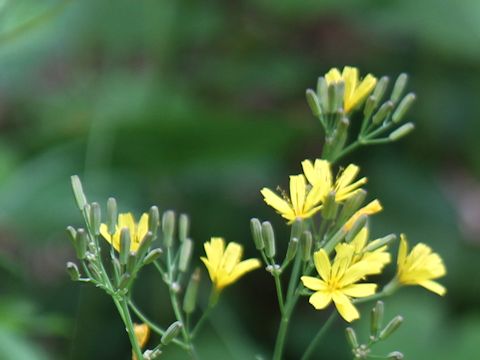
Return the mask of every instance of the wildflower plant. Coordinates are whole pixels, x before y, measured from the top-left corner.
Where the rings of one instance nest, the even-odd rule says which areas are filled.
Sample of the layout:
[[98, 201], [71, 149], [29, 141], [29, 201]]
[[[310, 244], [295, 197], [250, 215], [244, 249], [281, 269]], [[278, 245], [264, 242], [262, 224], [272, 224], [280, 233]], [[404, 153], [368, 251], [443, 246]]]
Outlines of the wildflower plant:
[[[284, 219], [291, 234], [279, 236], [270, 222], [252, 218], [250, 224], [253, 241], [260, 257], [243, 259], [243, 246], [235, 242], [226, 243], [222, 237], [213, 237], [204, 243], [205, 256], [200, 256], [211, 283], [208, 305], [202, 312], [196, 307], [202, 270], [191, 266], [194, 246], [189, 234], [190, 220], [184, 213], [177, 218], [173, 211], [167, 210], [162, 215], [155, 205], [141, 215], [137, 223], [132, 213], [118, 213], [116, 199], [108, 198], [104, 219], [98, 203], [88, 202], [78, 176], [72, 176], [72, 185], [77, 204], [86, 225], [80, 228], [67, 227], [80, 265], [69, 261], [67, 268], [73, 280], [91, 283], [110, 295], [129, 336], [134, 359], [148, 359], [163, 358], [162, 350], [171, 344], [180, 347], [193, 359], [201, 358], [195, 344], [196, 337], [224, 291], [248, 273], [263, 267], [271, 275], [276, 292], [279, 316], [277, 335], [271, 354], [274, 360], [283, 359], [289, 330], [298, 302], [311, 303], [311, 311], [326, 311], [329, 315], [302, 354], [296, 356], [302, 359], [312, 358], [322, 337], [336, 319], [351, 323], [362, 316], [360, 303], [377, 301], [372, 313], [371, 334], [367, 343], [359, 344], [353, 327], [347, 327], [347, 337], [354, 359], [366, 359], [372, 356], [370, 346], [386, 339], [404, 320], [398, 315], [383, 328], [383, 302], [377, 300], [393, 295], [401, 286], [418, 285], [442, 296], [447, 290], [435, 280], [445, 275], [446, 270], [441, 257], [425, 244], [419, 243], [409, 253], [406, 237], [401, 234], [396, 272], [392, 279], [384, 285], [378, 283], [378, 277], [392, 261], [391, 248], [397, 237], [394, 233], [370, 239], [370, 218], [384, 209], [378, 199], [367, 200], [366, 179], [358, 165], [339, 166], [338, 162], [360, 146], [387, 144], [398, 140], [414, 129], [413, 122], [402, 123], [415, 98], [413, 93], [404, 94], [408, 77], [402, 73], [394, 82], [391, 92], [387, 94], [389, 79], [369, 74], [361, 78], [358, 69], [346, 66], [342, 71], [334, 68], [318, 79], [316, 90], [308, 89], [305, 96], [313, 114], [323, 127], [324, 137], [322, 152], [317, 158], [304, 160], [299, 165], [299, 171], [288, 178], [289, 191], [272, 191], [268, 186], [259, 190], [266, 204]], [[143, 266], [153, 266], [157, 271], [169, 297], [175, 321], [162, 327], [151, 320], [134, 302], [133, 285], [141, 276]], [[395, 351], [379, 358], [400, 359], [404, 356]], [[288, 244], [276, 246], [279, 238], [288, 238]], [[358, 126], [349, 127], [358, 120]]]

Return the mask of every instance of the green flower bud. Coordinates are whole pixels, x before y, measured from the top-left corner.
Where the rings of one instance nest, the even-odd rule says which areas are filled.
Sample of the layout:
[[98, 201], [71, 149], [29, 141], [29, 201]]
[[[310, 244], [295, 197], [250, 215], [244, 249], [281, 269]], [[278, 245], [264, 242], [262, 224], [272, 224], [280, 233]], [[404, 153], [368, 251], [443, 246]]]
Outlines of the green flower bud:
[[192, 274], [186, 289], [185, 295], [183, 303], [183, 309], [186, 314], [190, 314], [195, 310], [200, 279], [200, 269], [196, 268]]
[[321, 108], [323, 112], [328, 112], [329, 110], [328, 103], [329, 105], [328, 85], [324, 77], [320, 77], [318, 78], [317, 87], [317, 94], [320, 102]]
[[389, 139], [392, 141], [396, 141], [403, 137], [407, 135], [412, 131], [413, 131], [415, 127], [413, 123], [410, 122], [403, 125], [399, 128], [395, 130], [389, 135]]
[[301, 237], [300, 240], [300, 246], [301, 256], [303, 261], [309, 261], [311, 257], [312, 245], [313, 240], [311, 232], [307, 230], [303, 232]]
[[304, 225], [302, 219], [297, 219], [292, 223], [291, 228], [290, 240], [294, 238], [297, 238], [297, 241], [301, 236]]
[[116, 198], [110, 197], [107, 201], [106, 223], [108, 230], [108, 234], [113, 235], [116, 231], [116, 227], [118, 214]]
[[342, 81], [340, 81], [331, 86], [333, 86], [335, 90], [335, 95], [334, 102], [335, 100], [334, 106], [332, 110], [332, 112], [336, 112], [342, 109], [343, 111], [343, 104], [345, 89], [345, 83]]
[[252, 218], [250, 221], [250, 225], [251, 231], [255, 246], [257, 250], [261, 250], [263, 249], [265, 245], [262, 236], [262, 226], [260, 222], [257, 218]]
[[193, 242], [191, 239], [187, 238], [188, 239], [185, 239], [181, 246], [181, 247], [178, 266], [179, 271], [184, 272], [186, 272], [188, 268], [190, 260], [192, 256], [193, 250]]
[[337, 224], [342, 224], [346, 222], [363, 204], [365, 200], [367, 193], [364, 189], [360, 189], [355, 191], [354, 195], [350, 196], [345, 202], [337, 220]]
[[354, 349], [358, 347], [359, 346], [356, 334], [353, 328], [349, 327], [347, 327], [345, 331], [346, 331], [346, 337], [349, 344], [352, 349]]
[[370, 118], [377, 105], [378, 101], [376, 97], [373, 95], [372, 95], [368, 97], [365, 103], [364, 111], [364, 115], [366, 118]]
[[296, 238], [292, 238], [289, 242], [286, 255], [285, 258], [284, 263], [287, 263], [291, 261], [295, 257], [298, 247], [299, 240]]
[[395, 360], [403, 360], [404, 358], [404, 354], [398, 351], [395, 351], [390, 353], [387, 356], [388, 359]]
[[398, 76], [393, 88], [392, 93], [390, 100], [394, 102], [395, 103], [399, 100], [403, 93], [405, 89], [408, 79], [408, 78], [407, 74], [403, 73]]
[[97, 236], [100, 234], [101, 214], [101, 210], [100, 206], [97, 202], [93, 202], [90, 207], [90, 224], [95, 235]]
[[120, 234], [120, 253], [119, 258], [120, 264], [125, 265], [127, 264], [128, 256], [130, 252], [130, 246], [131, 242], [129, 229], [127, 228], [122, 228]]
[[364, 247], [363, 252], [371, 252], [386, 245], [387, 245], [396, 240], [396, 235], [392, 234], [390, 234], [386, 236], [375, 240], [367, 244], [365, 248]]
[[379, 337], [380, 340], [384, 340], [389, 337], [392, 333], [396, 331], [402, 323], [403, 321], [403, 317], [399, 315], [398, 315], [391, 320], [384, 329], [380, 332]]
[[76, 264], [72, 262], [67, 262], [66, 267], [68, 274], [69, 274], [72, 281], [78, 281], [80, 278], [80, 273], [78, 268]]
[[319, 100], [317, 96], [313, 90], [307, 88], [306, 92], [306, 96], [307, 102], [314, 116], [316, 117], [320, 116], [321, 112], [321, 108]]
[[119, 280], [118, 289], [125, 289], [129, 284], [131, 279], [131, 275], [127, 273], [124, 273], [120, 278]]
[[384, 303], [381, 301], [377, 301], [376, 305], [372, 308], [371, 312], [370, 333], [373, 338], [377, 338], [379, 330], [382, 325], [383, 321], [384, 311]]
[[408, 93], [402, 100], [394, 112], [392, 116], [392, 120], [394, 123], [398, 123], [402, 120], [404, 116], [408, 111], [416, 99], [416, 95], [412, 93]]
[[149, 209], [148, 220], [148, 228], [151, 233], [156, 237], [160, 219], [159, 211], [157, 206], [153, 206]]
[[[130, 274], [135, 274], [136, 270], [137, 262], [137, 254], [134, 252], [130, 252], [128, 256], [128, 258], [126, 268], [126, 272]], [[120, 264], [116, 258], [118, 265]], [[119, 269], [120, 269], [120, 267], [119, 265]]]
[[379, 103], [382, 99], [385, 93], [388, 86], [389, 80], [388, 76], [384, 76], [379, 79], [375, 88], [372, 94], [376, 101], [375, 108]]
[[158, 258], [160, 257], [163, 252], [162, 249], [158, 248], [154, 248], [156, 249], [151, 250], [145, 257], [142, 264], [147, 265], [153, 262]]
[[381, 106], [372, 119], [372, 123], [375, 125], [379, 125], [381, 123], [386, 119], [393, 109], [394, 108], [394, 104], [392, 101], [388, 101], [381, 105]]
[[175, 226], [175, 213], [170, 210], [163, 213], [162, 222], [163, 238], [164, 246], [169, 247], [173, 245], [173, 238]]
[[334, 219], [337, 213], [338, 208], [338, 204], [335, 199], [336, 195], [335, 191], [330, 191], [327, 195], [326, 199], [325, 199], [321, 213], [322, 217], [326, 220], [329, 220]]
[[137, 250], [136, 255], [139, 259], [141, 259], [145, 256], [149, 249], [154, 239], [154, 234], [153, 236], [152, 232], [148, 231]]
[[337, 111], [337, 108], [336, 103], [337, 105], [336, 96], [337, 90], [335, 84], [330, 84], [328, 87], [328, 105], [327, 110], [328, 108], [328, 113], [333, 113]]
[[81, 228], [76, 231], [75, 243], [75, 247], [77, 258], [81, 260], [85, 259], [86, 254], [87, 250], [88, 240], [86, 232], [83, 228]]
[[80, 210], [83, 211], [87, 202], [87, 200], [83, 190], [82, 184], [79, 177], [77, 175], [73, 175], [72, 177], [71, 175], [71, 182], [72, 188], [77, 205]]
[[352, 227], [347, 233], [345, 238], [346, 242], [350, 243], [361, 230], [365, 227], [368, 220], [368, 216], [366, 215], [361, 215], [355, 222]]
[[275, 256], [276, 252], [275, 236], [274, 233], [273, 228], [270, 222], [266, 221], [262, 223], [262, 238], [264, 239], [265, 245], [265, 252], [267, 257], [272, 258]]
[[166, 345], [172, 341], [179, 333], [183, 326], [181, 322], [180, 321], [176, 321], [169, 326], [161, 338], [161, 344]]
[[189, 225], [190, 227], [189, 217], [185, 214], [181, 214], [179, 217], [179, 238], [180, 242], [184, 242], [188, 237], [189, 233]]

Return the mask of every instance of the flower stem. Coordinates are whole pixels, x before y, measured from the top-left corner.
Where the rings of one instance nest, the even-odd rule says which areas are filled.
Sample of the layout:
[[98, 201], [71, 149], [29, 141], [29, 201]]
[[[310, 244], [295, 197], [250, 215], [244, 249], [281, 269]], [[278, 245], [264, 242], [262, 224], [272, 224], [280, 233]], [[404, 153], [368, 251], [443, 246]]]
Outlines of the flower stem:
[[311, 356], [312, 354], [319, 344], [319, 343], [323, 336], [332, 324], [336, 318], [337, 311], [332, 311], [332, 312], [326, 321], [315, 336], [305, 351], [301, 359], [302, 360], [308, 360]]
[[126, 327], [126, 330], [130, 340], [132, 347], [133, 352], [137, 359], [143, 359], [143, 355], [140, 347], [136, 338], [133, 325], [129, 311], [128, 306], [128, 301], [126, 297], [124, 297], [120, 300], [114, 299], [118, 309], [121, 310], [122, 318]]
[[275, 284], [277, 295], [280, 311], [282, 314], [284, 311], [284, 306], [285, 308], [283, 297], [282, 284], [281, 286], [280, 275], [278, 274], [274, 274], [273, 277], [274, 275]]

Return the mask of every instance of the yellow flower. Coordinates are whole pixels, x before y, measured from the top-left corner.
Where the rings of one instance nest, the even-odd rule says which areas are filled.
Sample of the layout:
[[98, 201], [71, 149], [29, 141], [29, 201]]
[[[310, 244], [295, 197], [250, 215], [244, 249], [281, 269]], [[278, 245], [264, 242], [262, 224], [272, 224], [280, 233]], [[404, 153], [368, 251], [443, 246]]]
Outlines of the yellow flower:
[[345, 223], [344, 228], [345, 230], [349, 231], [358, 219], [360, 217], [363, 215], [367, 215], [369, 216], [379, 212], [383, 210], [383, 208], [380, 202], [376, 199], [371, 202], [353, 214], [347, 222]]
[[364, 226], [349, 244], [344, 243], [337, 245], [335, 249], [336, 253], [339, 257], [344, 257], [350, 251], [349, 247], [353, 247], [354, 253], [352, 263], [356, 263], [360, 261], [367, 261], [369, 264], [369, 272], [365, 275], [380, 274], [386, 264], [390, 263], [391, 259], [391, 255], [387, 251], [387, 245], [382, 246], [372, 251], [363, 251], [367, 245], [372, 246], [377, 242], [380, 241], [379, 239], [368, 242], [368, 237], [369, 235], [367, 226]]
[[243, 247], [239, 244], [234, 242], [229, 242], [225, 249], [225, 243], [223, 238], [218, 238], [212, 237], [210, 242], [205, 242], [204, 245], [205, 252], [207, 257], [201, 257], [201, 259], [205, 265], [209, 273], [210, 278], [217, 292], [236, 281], [242, 276], [248, 272], [260, 267], [261, 263], [258, 259], [250, 259], [241, 261], [243, 251]]
[[314, 163], [309, 160], [304, 160], [302, 163], [302, 167], [306, 178], [311, 185], [319, 188], [319, 190], [322, 202], [331, 191], [335, 191], [335, 201], [340, 202], [352, 196], [358, 188], [367, 182], [366, 176], [354, 182], [353, 182], [359, 171], [359, 167], [352, 164], [348, 165], [346, 169], [340, 172], [337, 177], [334, 184], [332, 178], [331, 164], [326, 160], [316, 159]]
[[328, 85], [329, 85], [343, 81], [345, 85], [344, 100], [343, 104], [345, 113], [349, 112], [362, 102], [369, 95], [376, 85], [377, 80], [373, 75], [369, 74], [360, 82], [359, 79], [358, 69], [353, 67], [345, 66], [342, 73], [336, 68], [333, 68], [325, 75], [325, 79]]
[[129, 230], [130, 236], [130, 252], [136, 252], [142, 241], [148, 231], [148, 213], [143, 213], [137, 225], [132, 214], [130, 213], [122, 213], [118, 215], [118, 220], [115, 232], [112, 237], [108, 232], [108, 228], [107, 225], [102, 223], [100, 226], [100, 232], [107, 242], [109, 242], [113, 246], [115, 250], [120, 251], [120, 237], [121, 229], [126, 228]]
[[[134, 329], [134, 333], [140, 348], [143, 348], [146, 344], [149, 338], [150, 333], [150, 329], [147, 324], [137, 324], [133, 323]], [[135, 354], [132, 354], [132, 360], [136, 360], [136, 358]]]
[[305, 178], [303, 175], [296, 175], [294, 176], [290, 176], [290, 199], [284, 199], [276, 194], [271, 190], [267, 188], [262, 188], [261, 193], [264, 197], [264, 201], [291, 223], [298, 219], [302, 219], [309, 218], [322, 208], [319, 204], [322, 200], [321, 195], [322, 187], [314, 186], [309, 189], [307, 186]]
[[369, 273], [370, 274], [372, 265], [366, 261], [361, 261], [354, 263], [353, 259], [354, 255], [354, 250], [353, 246], [348, 246], [342, 254], [337, 254], [332, 265], [324, 248], [314, 253], [314, 263], [320, 278], [306, 276], [302, 276], [301, 279], [305, 287], [315, 291], [313, 295], [310, 296], [309, 301], [316, 309], [324, 309], [333, 301], [340, 314], [348, 323], [360, 317], [359, 312], [352, 303], [351, 298], [359, 298], [374, 295], [377, 285], [372, 283], [355, 284]]
[[445, 287], [432, 280], [446, 275], [446, 269], [440, 256], [432, 251], [430, 247], [422, 243], [417, 244], [408, 255], [408, 243], [405, 235], [401, 234], [397, 264], [398, 264], [397, 277], [399, 283], [406, 285], [419, 285], [439, 295], [443, 296], [446, 292]]

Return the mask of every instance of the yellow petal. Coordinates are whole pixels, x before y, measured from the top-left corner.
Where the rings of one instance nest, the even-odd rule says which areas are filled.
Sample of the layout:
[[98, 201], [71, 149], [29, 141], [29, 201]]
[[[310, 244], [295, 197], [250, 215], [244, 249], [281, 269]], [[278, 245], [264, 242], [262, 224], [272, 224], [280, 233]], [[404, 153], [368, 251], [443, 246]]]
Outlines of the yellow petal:
[[342, 289], [342, 292], [346, 295], [353, 297], [364, 297], [372, 295], [375, 293], [377, 286], [376, 284], [372, 284], [368, 283], [369, 284], [362, 283], [364, 284], [354, 284], [349, 286]]
[[368, 96], [375, 86], [377, 81], [375, 77], [370, 74], [368, 74], [358, 86], [355, 91], [353, 95], [349, 100], [349, 108], [345, 107], [345, 112], [349, 112], [350, 110], [354, 108]]
[[148, 228], [149, 216], [147, 213], [143, 213], [140, 219], [137, 227], [136, 240], [137, 243], [140, 244], [147, 233], [148, 232]]
[[147, 324], [133, 324], [134, 326], [134, 330], [135, 336], [141, 348], [143, 348], [147, 342], [149, 337], [150, 331], [150, 329]]
[[314, 263], [317, 270], [317, 271], [322, 279], [326, 281], [331, 278], [330, 277], [331, 269], [331, 264], [327, 254], [324, 249], [320, 249], [320, 250], [314, 253]]
[[445, 295], [446, 291], [446, 288], [440, 284], [434, 281], [428, 280], [418, 283], [420, 285], [433, 292], [441, 296]]
[[211, 262], [206, 258], [204, 257], [200, 257], [201, 260], [205, 265], [209, 274], [210, 280], [213, 282], [211, 283], [216, 283], [216, 279], [217, 267], [212, 266]]
[[305, 197], [306, 195], [306, 188], [305, 179], [303, 175], [297, 175], [293, 176], [290, 176], [290, 195], [293, 208], [296, 215], [300, 215], [303, 214]]
[[400, 237], [400, 242], [399, 246], [397, 262], [397, 263], [400, 270], [405, 262], [405, 261], [408, 250], [408, 244], [406, 236], [403, 234], [401, 234]]
[[209, 262], [213, 268], [218, 269], [220, 266], [221, 261], [224, 253], [225, 245], [223, 238], [218, 238], [212, 237], [210, 242], [205, 242], [204, 247], [207, 258]]
[[[345, 82], [345, 87], [344, 98], [345, 100], [344, 105], [349, 104], [354, 95], [355, 91], [357, 87], [358, 77], [358, 70], [357, 68], [345, 66], [342, 73], [342, 76]], [[347, 111], [346, 108], [345, 111]]]
[[285, 218], [289, 220], [295, 220], [295, 214], [291, 206], [283, 199], [274, 193], [274, 192], [267, 188], [264, 188], [260, 191], [264, 198], [264, 200], [268, 205], [272, 207]]
[[228, 285], [236, 281], [241, 277], [247, 273], [260, 267], [262, 263], [257, 259], [248, 259], [239, 263], [228, 276], [225, 277], [219, 287], [223, 287]]
[[238, 263], [239, 263], [242, 256], [243, 251], [243, 247], [241, 245], [234, 242], [230, 242], [227, 246], [220, 263], [220, 267], [225, 274], [230, 274]]
[[135, 235], [135, 230], [136, 226], [135, 224], [135, 220], [132, 214], [130, 213], [120, 213], [118, 217], [118, 226], [120, 229], [124, 228], [128, 228], [131, 237], [132, 239]]
[[360, 216], [365, 215], [372, 215], [383, 210], [383, 209], [379, 201], [376, 199], [357, 211], [345, 224], [344, 227], [345, 230], [350, 230]]
[[314, 307], [314, 308], [318, 310], [323, 309], [331, 302], [332, 298], [330, 294], [325, 292], [324, 292], [319, 291], [314, 293], [314, 294], [310, 296], [309, 301]]
[[358, 319], [360, 316], [358, 311], [347, 296], [341, 293], [337, 292], [333, 294], [332, 298], [338, 311], [343, 318], [348, 322], [352, 322], [354, 320]]
[[328, 85], [330, 85], [334, 83], [336, 83], [342, 80], [342, 77], [340, 71], [336, 68], [331, 68], [327, 74], [325, 74], [325, 79]]
[[325, 290], [326, 286], [325, 282], [317, 278], [309, 276], [302, 276], [301, 279], [302, 282], [305, 287], [314, 291]]

